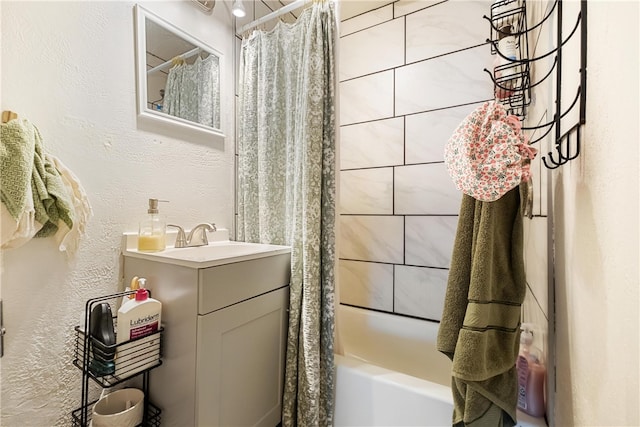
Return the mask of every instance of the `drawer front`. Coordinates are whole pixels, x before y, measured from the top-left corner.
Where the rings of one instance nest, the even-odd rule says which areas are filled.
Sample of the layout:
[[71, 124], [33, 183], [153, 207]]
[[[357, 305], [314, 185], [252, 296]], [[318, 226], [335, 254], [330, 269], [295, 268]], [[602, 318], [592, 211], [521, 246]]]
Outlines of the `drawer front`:
[[290, 276], [290, 253], [277, 255], [203, 269], [199, 270], [198, 301], [198, 314], [203, 315], [224, 308], [289, 284]]

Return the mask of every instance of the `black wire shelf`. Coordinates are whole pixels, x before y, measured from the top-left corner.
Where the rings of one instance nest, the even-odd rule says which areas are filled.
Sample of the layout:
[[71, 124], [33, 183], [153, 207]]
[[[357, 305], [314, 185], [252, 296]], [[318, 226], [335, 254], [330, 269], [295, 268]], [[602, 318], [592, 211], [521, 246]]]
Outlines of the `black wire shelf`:
[[[486, 41], [491, 47], [491, 53], [497, 56], [497, 64], [492, 70], [484, 69], [489, 75], [493, 83], [495, 100], [503, 105], [509, 114], [517, 116], [521, 120], [525, 120], [531, 101], [531, 90], [554, 75], [555, 79], [555, 109], [550, 122], [535, 126], [523, 127], [522, 130], [532, 133], [541, 130], [543, 134], [529, 143], [534, 144], [544, 140], [554, 129], [552, 150], [542, 157], [543, 164], [550, 169], [557, 168], [579, 157], [582, 141], [582, 126], [586, 121], [587, 0], [581, 0], [580, 9], [575, 22], [567, 37], [563, 36], [563, 0], [555, 0], [541, 21], [528, 28], [526, 0], [500, 0], [492, 3], [490, 16], [483, 16], [490, 24], [490, 38]], [[563, 48], [578, 32], [580, 36], [580, 82], [575, 96], [568, 107], [564, 107], [562, 96]], [[556, 33], [555, 48], [538, 56], [531, 58], [528, 51], [528, 35], [551, 19], [554, 14], [556, 19]], [[511, 28], [507, 36], [515, 38], [517, 54], [515, 59], [507, 57], [499, 50], [499, 40], [506, 34], [502, 30], [506, 27]], [[531, 65], [555, 54], [551, 65], [542, 78], [535, 82], [530, 81]], [[575, 107], [579, 108], [579, 117], [576, 123], [568, 125], [562, 121]], [[561, 131], [568, 128], [566, 132]]]

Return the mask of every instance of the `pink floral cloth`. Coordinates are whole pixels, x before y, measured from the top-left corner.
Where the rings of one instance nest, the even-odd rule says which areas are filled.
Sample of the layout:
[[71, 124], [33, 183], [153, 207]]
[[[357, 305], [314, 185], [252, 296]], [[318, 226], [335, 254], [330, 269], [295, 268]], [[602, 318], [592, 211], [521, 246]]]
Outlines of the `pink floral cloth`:
[[526, 137], [522, 131], [519, 119], [515, 116], [506, 114], [504, 106], [494, 101], [487, 101], [463, 120], [446, 144], [444, 156], [447, 169], [457, 188], [464, 193], [480, 201], [495, 201], [522, 182], [528, 181], [530, 174], [530, 161], [537, 155], [537, 150], [530, 146]]

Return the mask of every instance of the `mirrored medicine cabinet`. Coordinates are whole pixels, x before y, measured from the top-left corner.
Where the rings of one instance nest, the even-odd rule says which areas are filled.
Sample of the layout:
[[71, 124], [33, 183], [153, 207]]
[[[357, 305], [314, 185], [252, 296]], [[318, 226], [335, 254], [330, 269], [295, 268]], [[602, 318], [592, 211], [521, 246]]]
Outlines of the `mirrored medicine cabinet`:
[[142, 129], [188, 139], [194, 139], [200, 142], [222, 142], [225, 135], [222, 127], [223, 101], [222, 68], [223, 55], [217, 50], [140, 5], [135, 5], [137, 97], [138, 124]]

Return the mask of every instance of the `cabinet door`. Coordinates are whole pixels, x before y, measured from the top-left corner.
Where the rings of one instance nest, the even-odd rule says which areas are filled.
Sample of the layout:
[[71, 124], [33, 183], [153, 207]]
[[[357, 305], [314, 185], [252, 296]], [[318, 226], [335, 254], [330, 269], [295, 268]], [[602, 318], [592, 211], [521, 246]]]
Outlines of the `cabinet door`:
[[274, 427], [279, 423], [281, 416], [282, 398], [288, 317], [288, 286], [203, 316], [198, 316], [196, 395], [197, 426], [257, 426]]

